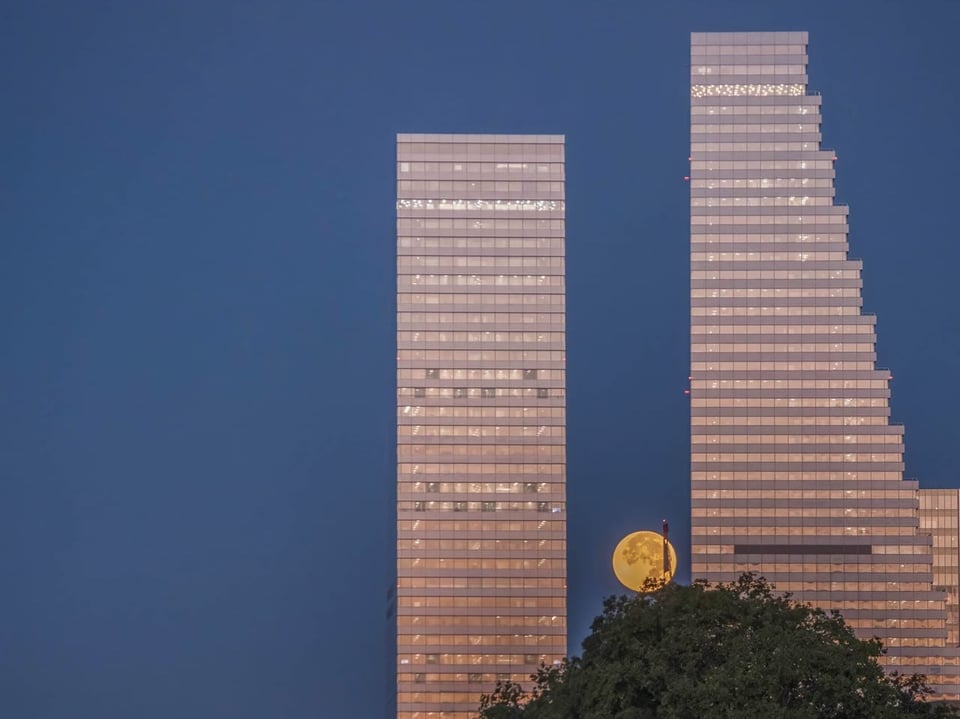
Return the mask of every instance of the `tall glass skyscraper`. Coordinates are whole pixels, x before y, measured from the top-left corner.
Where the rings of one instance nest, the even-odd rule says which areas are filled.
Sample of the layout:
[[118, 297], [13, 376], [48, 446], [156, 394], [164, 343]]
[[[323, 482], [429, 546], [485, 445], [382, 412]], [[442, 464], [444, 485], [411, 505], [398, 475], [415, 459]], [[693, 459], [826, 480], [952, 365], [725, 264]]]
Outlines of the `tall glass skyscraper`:
[[564, 137], [537, 135], [400, 135], [397, 139], [397, 719], [474, 719], [481, 693], [490, 691], [499, 678], [527, 684], [539, 664], [559, 662], [566, 655]]
[[889, 651], [884, 663], [900, 671], [925, 673], [947, 697], [960, 693], [957, 648], [946, 646], [945, 593], [933, 589], [931, 539], [918, 526], [918, 484], [903, 479], [903, 427], [889, 423], [889, 372], [875, 366], [875, 316], [861, 312], [861, 261], [848, 257], [848, 207], [834, 202], [834, 152], [820, 148], [821, 96], [807, 92], [807, 33], [775, 33], [694, 33], [691, 51], [691, 414], [692, 576], [714, 582], [732, 581], [747, 569], [764, 574], [779, 590], [793, 592], [798, 600], [840, 611], [861, 637], [879, 636]]

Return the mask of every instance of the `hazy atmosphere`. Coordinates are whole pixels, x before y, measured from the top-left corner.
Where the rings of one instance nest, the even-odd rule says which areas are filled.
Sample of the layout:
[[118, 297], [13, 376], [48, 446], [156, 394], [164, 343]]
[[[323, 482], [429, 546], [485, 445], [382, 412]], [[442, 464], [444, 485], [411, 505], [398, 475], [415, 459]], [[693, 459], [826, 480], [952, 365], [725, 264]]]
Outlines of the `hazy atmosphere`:
[[0, 74], [5, 100], [0, 198], [0, 368], [5, 381], [0, 410], [0, 715], [20, 719], [381, 717], [389, 689], [385, 592], [394, 578], [395, 144], [397, 132], [547, 133], [566, 135], [569, 647], [574, 654], [604, 596], [619, 591], [608, 557], [620, 536], [669, 520], [682, 582], [689, 581], [688, 262], [689, 32], [806, 29], [810, 34], [809, 88], [823, 93], [823, 146], [837, 151], [837, 201], [850, 204], [850, 256], [864, 259], [864, 311], [878, 313], [878, 366], [892, 369], [892, 420], [906, 424], [906, 474], [927, 487], [960, 486], [955, 456], [960, 436], [960, 387], [949, 379], [960, 363], [956, 173], [960, 160], [957, 27], [960, 6], [952, 2], [281, 2], [12, 2], [1, 10]]

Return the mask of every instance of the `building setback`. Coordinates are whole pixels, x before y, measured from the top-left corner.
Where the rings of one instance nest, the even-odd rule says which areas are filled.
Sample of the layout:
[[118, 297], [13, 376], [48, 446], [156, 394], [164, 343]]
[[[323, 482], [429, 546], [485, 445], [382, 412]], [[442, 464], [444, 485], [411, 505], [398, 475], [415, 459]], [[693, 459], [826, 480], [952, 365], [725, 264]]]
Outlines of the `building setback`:
[[474, 719], [482, 693], [491, 691], [498, 679], [509, 679], [526, 685], [539, 664], [559, 662], [566, 654], [564, 143], [563, 136], [400, 134], [397, 139], [397, 719]]
[[960, 594], [960, 513], [960, 489], [921, 489], [919, 493], [919, 518], [921, 531], [932, 536], [933, 566], [933, 583], [936, 590], [945, 592], [947, 599], [947, 645], [956, 647], [960, 645], [960, 607], [957, 600]]
[[903, 427], [889, 423], [889, 372], [875, 367], [875, 316], [861, 312], [861, 262], [848, 257], [846, 206], [834, 203], [834, 152], [820, 147], [821, 96], [807, 92], [807, 33], [776, 33], [694, 33], [691, 50], [691, 437], [692, 576], [714, 582], [732, 581], [745, 571], [760, 572], [780, 590], [793, 592], [798, 600], [840, 611], [861, 637], [878, 636], [889, 650], [883, 663], [904, 673], [925, 673], [945, 698], [960, 695], [957, 647], [947, 645], [945, 594], [933, 588], [931, 538], [919, 528], [917, 482], [903, 480]]

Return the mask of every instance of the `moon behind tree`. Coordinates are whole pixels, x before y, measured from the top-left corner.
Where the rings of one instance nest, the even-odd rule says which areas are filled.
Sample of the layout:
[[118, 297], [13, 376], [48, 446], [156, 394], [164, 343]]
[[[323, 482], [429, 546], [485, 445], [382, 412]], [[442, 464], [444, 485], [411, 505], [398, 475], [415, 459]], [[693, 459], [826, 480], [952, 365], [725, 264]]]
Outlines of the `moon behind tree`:
[[612, 563], [614, 572], [618, 580], [626, 587], [634, 591], [642, 591], [646, 580], [658, 580], [669, 581], [676, 571], [676, 553], [674, 548], [667, 540], [668, 566], [664, 572], [663, 551], [664, 537], [656, 532], [643, 530], [629, 534], [620, 541], [613, 553]]

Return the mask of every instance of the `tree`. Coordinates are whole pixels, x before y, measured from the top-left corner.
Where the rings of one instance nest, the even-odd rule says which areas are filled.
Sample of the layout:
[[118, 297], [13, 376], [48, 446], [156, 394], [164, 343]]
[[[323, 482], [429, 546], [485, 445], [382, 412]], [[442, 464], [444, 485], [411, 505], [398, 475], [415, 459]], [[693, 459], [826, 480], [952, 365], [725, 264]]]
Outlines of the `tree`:
[[555, 667], [542, 666], [534, 678], [534, 688], [528, 696], [513, 682], [498, 683], [494, 692], [481, 698], [481, 719], [770, 719], [873, 719], [958, 716], [945, 705], [924, 701], [930, 692], [919, 676], [887, 675], [876, 661], [883, 651], [879, 640], [859, 640], [836, 612], [831, 613], [792, 601], [789, 595], [776, 595], [764, 579], [747, 574], [734, 583], [709, 588], [704, 582], [682, 587], [673, 583], [635, 597], [609, 597], [583, 643], [583, 654]]

